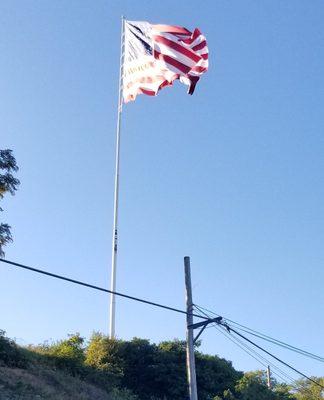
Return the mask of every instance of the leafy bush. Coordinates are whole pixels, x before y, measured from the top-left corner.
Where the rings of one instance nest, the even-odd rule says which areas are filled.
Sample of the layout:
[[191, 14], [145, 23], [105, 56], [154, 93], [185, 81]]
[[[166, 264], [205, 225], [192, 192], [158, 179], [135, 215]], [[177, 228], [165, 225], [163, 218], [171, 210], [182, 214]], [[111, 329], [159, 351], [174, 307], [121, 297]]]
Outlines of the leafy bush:
[[119, 389], [115, 388], [109, 393], [110, 397], [110, 400], [139, 400], [137, 396], [131, 393], [132, 392], [126, 389]]
[[24, 354], [18, 347], [14, 341], [10, 339], [5, 336], [5, 331], [0, 330], [0, 361], [5, 365], [9, 367], [25, 368], [27, 365], [27, 360]]
[[84, 339], [78, 334], [68, 335], [68, 339], [55, 342], [51, 344], [46, 343], [41, 345], [35, 346], [31, 346], [28, 348], [42, 355], [46, 358], [46, 362], [57, 368], [63, 369], [73, 375], [82, 375], [84, 368], [84, 362], [85, 358], [84, 351]]

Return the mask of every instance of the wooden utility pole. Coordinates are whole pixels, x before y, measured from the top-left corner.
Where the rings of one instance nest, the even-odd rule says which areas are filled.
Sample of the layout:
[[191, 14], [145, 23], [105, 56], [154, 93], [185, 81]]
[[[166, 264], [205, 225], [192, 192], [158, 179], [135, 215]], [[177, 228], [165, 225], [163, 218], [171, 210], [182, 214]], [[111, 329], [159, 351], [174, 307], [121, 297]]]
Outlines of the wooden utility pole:
[[267, 385], [270, 390], [271, 388], [271, 376], [270, 367], [268, 364], [267, 371]]
[[191, 278], [190, 261], [190, 257], [184, 257], [185, 282], [186, 290], [186, 308], [187, 314], [186, 318], [187, 326], [187, 340], [186, 355], [187, 375], [189, 391], [189, 400], [198, 400], [197, 391], [196, 377], [195, 364], [194, 343], [193, 332], [193, 306], [192, 295]]

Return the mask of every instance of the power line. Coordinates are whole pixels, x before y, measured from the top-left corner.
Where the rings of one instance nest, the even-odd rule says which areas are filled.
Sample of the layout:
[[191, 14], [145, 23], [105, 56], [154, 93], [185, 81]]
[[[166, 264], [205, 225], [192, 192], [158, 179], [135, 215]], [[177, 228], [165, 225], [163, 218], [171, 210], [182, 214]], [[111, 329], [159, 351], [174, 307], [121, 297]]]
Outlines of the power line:
[[[60, 275], [48, 272], [47, 271], [35, 268], [15, 262], [3, 259], [0, 258], [0, 261], [4, 263], [34, 272], [72, 283], [86, 287], [103, 292], [112, 294], [135, 301], [139, 302], [171, 311], [187, 315], [188, 314], [186, 311], [154, 302], [140, 298], [124, 294], [124, 293], [109, 290], [101, 287], [77, 280], [73, 279]], [[204, 319], [208, 319], [207, 317], [203, 317], [197, 314], [191, 314], [195, 317]]]
[[289, 364], [274, 355], [246, 337], [238, 332], [232, 327], [230, 326], [225, 322], [219, 322], [219, 326], [220, 325], [224, 327], [229, 331], [227, 332], [233, 332], [254, 346], [261, 350], [287, 367], [291, 369], [310, 381], [314, 383], [324, 389], [324, 386], [323, 386], [316, 381], [306, 375]]
[[323, 386], [313, 379], [309, 377], [289, 364], [274, 355], [257, 344], [238, 332], [227, 324], [225, 323], [221, 323], [224, 327], [230, 331], [234, 332], [234, 333], [242, 338], [254, 346], [261, 350], [275, 359], [287, 367], [291, 369], [299, 374], [308, 380], [314, 383], [320, 387], [324, 389], [324, 386]]
[[[278, 373], [273, 371], [273, 375], [274, 374], [287, 383], [286, 380], [287, 379], [294, 384], [294, 379], [281, 369], [275, 364], [264, 357], [255, 350], [239, 339], [231, 335], [227, 332], [225, 327], [218, 325], [215, 323], [211, 326], [217, 330], [224, 336], [240, 348], [249, 355], [266, 368], [267, 368], [268, 364], [278, 371]], [[195, 306], [203, 315], [208, 316], [205, 312], [201, 310], [199, 306], [195, 305]]]
[[[220, 324], [218, 325], [215, 323], [210, 326], [211, 329], [213, 327], [244, 351], [257, 361], [262, 365], [266, 367], [270, 365], [278, 371], [280, 372], [280, 374], [274, 371], [271, 372], [280, 378], [287, 383], [283, 377], [284, 375], [291, 383], [288, 385], [292, 388], [298, 390], [298, 387], [292, 377], [282, 370], [276, 365], [261, 355], [255, 350], [239, 339], [233, 336], [231, 337], [229, 333], [227, 332], [227, 328]], [[209, 315], [201, 309], [201, 306], [193, 305], [199, 311], [205, 316], [212, 317]], [[323, 387], [319, 383], [309, 378], [307, 378], [321, 387]], [[263, 363], [260, 359], [266, 360], [267, 365]], [[310, 393], [311, 393], [309, 388], [304, 389]], [[217, 316], [218, 314], [211, 312], [212, 314]], [[252, 353], [256, 354], [256, 358]]]
[[274, 364], [262, 356], [253, 349], [245, 344], [244, 342], [239, 340], [238, 338], [232, 337], [225, 331], [223, 331], [224, 327], [220, 327], [215, 325], [213, 327], [226, 337], [245, 352], [266, 368], [270, 365], [273, 368], [279, 371], [280, 372], [276, 372], [272, 370], [272, 373], [277, 376], [282, 380], [287, 383], [286, 379], [293, 383], [294, 379], [288, 375]]
[[[187, 312], [176, 308], [164, 305], [147, 300], [132, 296], [122, 293], [109, 290], [101, 287], [77, 280], [73, 279], [60, 275], [51, 273], [46, 271], [8, 260], [0, 259], [1, 262], [27, 270], [48, 276], [58, 279], [66, 281], [96, 290], [107, 293], [112, 293], [118, 296], [131, 300], [139, 302], [171, 311], [187, 315]], [[234, 333], [250, 343], [283, 364], [296, 372], [310, 381], [314, 383], [324, 389], [324, 386], [323, 386], [317, 382], [274, 355], [241, 334], [227, 324], [228, 323], [219, 322], [219, 324], [223, 326], [230, 331], [234, 332]], [[207, 320], [210, 318], [204, 317], [198, 314], [191, 313], [193, 316]]]
[[[276, 375], [282, 377], [280, 378], [284, 380], [284, 382], [287, 378], [290, 383], [294, 383], [295, 379], [294, 379], [284, 371], [275, 364], [268, 359], [264, 357], [259, 353], [251, 347], [238, 338], [235, 338], [235, 340], [254, 354], [266, 363], [266, 368], [269, 364], [272, 368], [272, 372]], [[274, 368], [276, 370], [280, 372], [277, 372], [273, 371]], [[225, 328], [223, 327], [223, 329], [227, 329]]]
[[314, 355], [306, 354], [305, 353], [303, 350], [301, 350], [294, 348], [294, 349], [289, 346], [283, 345], [279, 343], [278, 342], [278, 341], [270, 339], [271, 338], [266, 338], [263, 336], [253, 332], [247, 330], [242, 328], [236, 328], [238, 329], [253, 336], [257, 337], [270, 343], [272, 343], [280, 347], [287, 349], [296, 353], [304, 356], [309, 358], [320, 362], [324, 362], [324, 360], [322, 357]]
[[[272, 370], [272, 373], [278, 377], [287, 384], [287, 380], [282, 376], [285, 376], [291, 383], [288, 384], [292, 389], [297, 389], [298, 391], [298, 387], [296, 384], [294, 379], [289, 375], [272, 362], [267, 359], [261, 355], [255, 350], [239, 339], [234, 336], [232, 336], [228, 333], [226, 328], [224, 326], [214, 323], [206, 328], [214, 328], [249, 355], [258, 362], [265, 367], [269, 365], [276, 369], [279, 373]], [[194, 305], [194, 307], [200, 311], [204, 316], [212, 317], [201, 309], [201, 306]], [[309, 387], [304, 389], [311, 394]], [[265, 365], [260, 359], [267, 361]], [[213, 315], [219, 315], [213, 312], [212, 312]], [[252, 355], [253, 352], [256, 356]]]
[[[228, 318], [224, 317], [226, 320], [238, 326], [240, 330], [244, 331], [245, 330], [241, 328], [243, 328], [247, 329], [246, 333], [250, 333], [252, 335], [254, 332], [254, 336], [260, 337], [262, 339], [278, 345], [279, 346], [286, 348], [292, 351], [295, 351], [301, 354], [315, 359], [319, 361], [324, 362], [324, 357], [319, 356], [304, 350], [296, 347], [284, 342], [252, 329], [244, 325], [238, 323]], [[201, 306], [198, 306], [202, 309], [214, 315], [218, 316], [218, 314]], [[256, 336], [259, 335], [261, 336]]]
[[[273, 366], [271, 367], [275, 369], [280, 372], [274, 372], [272, 368], [272, 373], [278, 377], [283, 381], [291, 388], [297, 390], [298, 390], [298, 386], [293, 378], [270, 361], [262, 356], [257, 352], [237, 338], [233, 337], [232, 338], [229, 334], [222, 331], [220, 326], [216, 326], [216, 324], [209, 327], [213, 328], [212, 327], [216, 329], [235, 344], [248, 354], [262, 365], [267, 368], [268, 365]], [[264, 360], [266, 360], [266, 364], [265, 364], [256, 357], [255, 358], [251, 352], [255, 354], [259, 357]], [[310, 394], [312, 393], [310, 389], [310, 388], [305, 387], [304, 390], [305, 390]], [[286, 380], [285, 376], [290, 382], [289, 384]], [[244, 347], [245, 347], [251, 351], [249, 351], [244, 349]], [[241, 342], [242, 346], [239, 344]], [[224, 327], [221, 328], [225, 329]], [[238, 341], [239, 343], [235, 342]]]
[[[230, 322], [238, 326], [237, 330], [238, 329], [261, 339], [277, 345], [278, 346], [300, 354], [315, 360], [322, 362], [324, 362], [324, 357], [319, 356], [304, 350], [296, 347], [284, 342], [262, 333], [252, 329], [244, 325], [240, 324], [235, 321], [232, 320], [225, 317], [224, 318], [225, 320]], [[214, 315], [218, 316], [218, 314], [201, 306], [199, 306], [201, 310], [202, 309]]]

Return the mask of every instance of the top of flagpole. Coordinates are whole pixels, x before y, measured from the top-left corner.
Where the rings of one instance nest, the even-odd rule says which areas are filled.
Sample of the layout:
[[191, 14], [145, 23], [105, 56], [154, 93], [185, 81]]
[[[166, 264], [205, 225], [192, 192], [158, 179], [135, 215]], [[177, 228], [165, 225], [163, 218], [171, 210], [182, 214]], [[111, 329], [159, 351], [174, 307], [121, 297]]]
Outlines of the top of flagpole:
[[123, 90], [124, 70], [124, 65], [125, 45], [125, 16], [121, 14], [121, 40], [120, 61], [120, 66], [119, 87], [119, 93], [118, 108], [118, 112], [121, 112], [123, 107]]

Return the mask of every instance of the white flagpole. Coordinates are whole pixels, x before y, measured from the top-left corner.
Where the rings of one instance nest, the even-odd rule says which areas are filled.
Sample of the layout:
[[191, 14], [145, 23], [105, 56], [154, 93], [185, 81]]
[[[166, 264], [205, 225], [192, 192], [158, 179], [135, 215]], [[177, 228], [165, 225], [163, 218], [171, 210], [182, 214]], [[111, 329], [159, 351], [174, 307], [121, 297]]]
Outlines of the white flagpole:
[[[125, 20], [122, 15], [121, 25], [122, 23], [121, 32], [121, 44], [120, 63], [119, 86], [118, 109], [116, 143], [115, 175], [114, 198], [114, 212], [113, 227], [112, 250], [111, 279], [111, 291], [116, 292], [116, 278], [117, 256], [118, 227], [118, 209], [119, 187], [119, 169], [120, 147], [121, 118], [123, 99], [123, 85], [124, 63], [125, 41]], [[109, 334], [110, 338], [115, 338], [115, 311], [116, 305], [115, 296], [112, 292], [110, 299], [110, 321]]]

